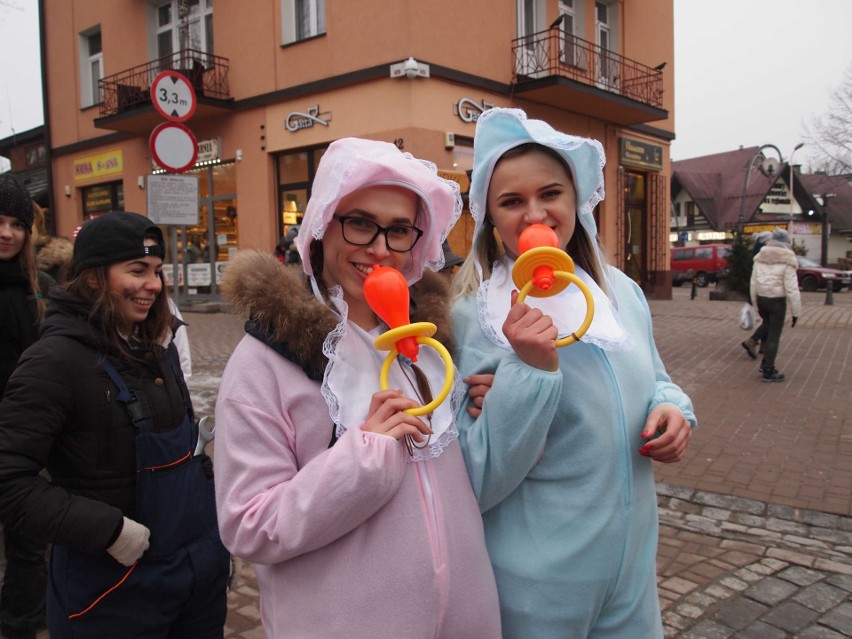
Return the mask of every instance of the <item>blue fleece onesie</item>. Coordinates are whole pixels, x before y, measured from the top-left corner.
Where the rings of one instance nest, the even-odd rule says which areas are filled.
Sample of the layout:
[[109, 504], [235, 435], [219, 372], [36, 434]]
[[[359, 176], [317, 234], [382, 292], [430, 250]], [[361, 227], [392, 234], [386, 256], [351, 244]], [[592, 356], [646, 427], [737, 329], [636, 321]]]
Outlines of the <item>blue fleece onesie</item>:
[[693, 427], [697, 424], [690, 399], [668, 376], [654, 344], [649, 307], [640, 288], [621, 272], [613, 270], [612, 282], [620, 320], [635, 342], [630, 352], [613, 352], [582, 342], [559, 349], [559, 371], [550, 372], [527, 366], [514, 352], [499, 347], [487, 338], [478, 321], [475, 293], [460, 299], [452, 311], [459, 346], [455, 361], [462, 375], [496, 373], [478, 419], [474, 420], [462, 406], [457, 417], [466, 465], [483, 515], [487, 545], [496, 576], [501, 606], [504, 639], [574, 639], [650, 639], [663, 637], [655, 574], [658, 527], [655, 487], [651, 460], [637, 453], [645, 442], [640, 436], [649, 412], [662, 402], [676, 405]]

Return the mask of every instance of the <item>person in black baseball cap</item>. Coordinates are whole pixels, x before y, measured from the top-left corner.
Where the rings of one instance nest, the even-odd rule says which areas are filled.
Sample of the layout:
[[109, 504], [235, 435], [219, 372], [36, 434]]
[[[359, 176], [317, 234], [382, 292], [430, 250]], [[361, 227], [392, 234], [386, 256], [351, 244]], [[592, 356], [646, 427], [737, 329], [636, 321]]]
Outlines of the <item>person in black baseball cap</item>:
[[[47, 625], [52, 637], [223, 637], [230, 555], [219, 539], [210, 459], [206, 456], [173, 339], [172, 320], [162, 274], [164, 249], [162, 233], [150, 219], [132, 212], [110, 212], [83, 224], [75, 242], [72, 280], [51, 290], [41, 336], [23, 355], [8, 385], [0, 413], [0, 524], [53, 546], [47, 589]], [[45, 467], [53, 480], [47, 483], [38, 473]]]
[[[77, 235], [74, 246], [73, 267], [75, 275], [87, 268], [106, 265], [149, 255], [164, 259], [165, 255], [164, 241], [161, 230], [148, 218], [136, 213], [121, 211], [110, 211], [84, 224]], [[146, 244], [145, 239], [149, 237], [155, 242]]]

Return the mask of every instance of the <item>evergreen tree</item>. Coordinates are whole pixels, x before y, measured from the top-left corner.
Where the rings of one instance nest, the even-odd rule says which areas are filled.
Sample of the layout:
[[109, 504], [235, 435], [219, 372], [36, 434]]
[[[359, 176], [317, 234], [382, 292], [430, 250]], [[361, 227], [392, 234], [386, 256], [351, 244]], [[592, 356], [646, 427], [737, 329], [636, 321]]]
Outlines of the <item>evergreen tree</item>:
[[728, 290], [737, 291], [742, 293], [748, 295], [750, 281], [753, 265], [753, 259], [752, 250], [744, 234], [739, 232], [735, 232], [731, 250], [727, 257], [729, 268], [727, 279]]

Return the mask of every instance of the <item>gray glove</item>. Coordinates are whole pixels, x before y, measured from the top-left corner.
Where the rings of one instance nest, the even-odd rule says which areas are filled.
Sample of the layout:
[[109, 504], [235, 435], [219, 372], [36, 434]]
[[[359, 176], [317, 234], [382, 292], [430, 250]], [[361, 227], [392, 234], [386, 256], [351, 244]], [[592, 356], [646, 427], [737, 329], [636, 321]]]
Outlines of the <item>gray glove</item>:
[[117, 539], [111, 546], [106, 549], [109, 554], [120, 563], [125, 566], [131, 566], [138, 560], [149, 546], [149, 540], [150, 532], [148, 528], [124, 516], [122, 529]]

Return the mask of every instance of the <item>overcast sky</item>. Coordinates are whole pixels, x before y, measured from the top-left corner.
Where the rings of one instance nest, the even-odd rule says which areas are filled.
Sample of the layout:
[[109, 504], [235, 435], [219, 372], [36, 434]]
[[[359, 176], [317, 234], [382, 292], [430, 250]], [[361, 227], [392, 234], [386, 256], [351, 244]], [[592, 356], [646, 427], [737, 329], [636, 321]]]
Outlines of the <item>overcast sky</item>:
[[[675, 105], [676, 139], [671, 147], [674, 160], [736, 149], [740, 146], [778, 145], [785, 158], [802, 139], [803, 125], [825, 111], [831, 90], [839, 86], [845, 69], [852, 61], [852, 0], [674, 0], [675, 20], [675, 60], [664, 73], [675, 72]], [[0, 0], [0, 139], [43, 124], [40, 82], [37, 7], [36, 0]], [[795, 161], [807, 164], [808, 146], [796, 153]], [[0, 164], [1, 171], [9, 165]]]

